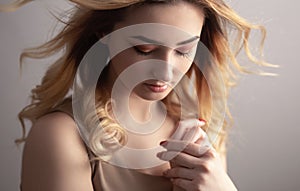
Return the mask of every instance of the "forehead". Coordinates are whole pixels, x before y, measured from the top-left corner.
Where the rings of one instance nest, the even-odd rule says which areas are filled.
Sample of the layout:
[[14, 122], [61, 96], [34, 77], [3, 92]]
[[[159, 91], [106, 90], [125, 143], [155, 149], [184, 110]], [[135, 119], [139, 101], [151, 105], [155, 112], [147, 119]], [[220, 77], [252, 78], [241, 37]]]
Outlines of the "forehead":
[[[127, 43], [128, 39], [132, 41], [132, 37], [143, 37], [150, 39], [158, 44], [173, 48], [180, 42], [183, 42], [196, 36], [200, 36], [204, 20], [204, 13], [200, 7], [190, 3], [182, 1], [178, 1], [177, 3], [163, 4], [160, 3], [156, 4], [148, 4], [131, 8], [128, 10], [127, 14], [123, 20], [115, 25], [113, 32], [103, 38], [102, 40], [109, 43], [119, 50], [129, 48]], [[136, 45], [141, 44], [141, 41], [133, 40], [131, 45]]]
[[156, 3], [146, 4], [129, 7], [123, 20], [116, 24], [114, 30], [119, 29], [128, 26], [137, 24], [148, 23], [156, 23], [164, 25], [168, 25], [173, 26], [190, 34], [196, 36], [200, 34], [204, 20], [204, 13], [202, 8], [198, 5], [194, 4], [184, 1], [177, 1], [170, 3]]
[[110, 47], [110, 52], [112, 56], [127, 49], [137, 45], [146, 44], [153, 44], [160, 45], [174, 49], [182, 45], [181, 43], [185, 42], [194, 41], [198, 40], [198, 37], [184, 31], [176, 27], [169, 25], [157, 23], [144, 23], [142, 24], [137, 24], [124, 27], [114, 31], [106, 36], [99, 41], [101, 41], [106, 44]]

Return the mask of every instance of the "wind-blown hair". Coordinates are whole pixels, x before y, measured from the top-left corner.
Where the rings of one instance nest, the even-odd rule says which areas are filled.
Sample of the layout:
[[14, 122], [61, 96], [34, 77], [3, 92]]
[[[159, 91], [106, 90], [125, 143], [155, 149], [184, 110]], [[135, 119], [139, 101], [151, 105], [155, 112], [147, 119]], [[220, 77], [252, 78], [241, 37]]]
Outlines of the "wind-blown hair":
[[[100, 37], [111, 32], [115, 24], [123, 19], [126, 15], [129, 7], [133, 8], [144, 5], [157, 3], [158, 4], [175, 3], [181, 0], [70, 0], [77, 4], [74, 13], [70, 15], [70, 19], [62, 30], [52, 39], [41, 46], [25, 50], [21, 55], [21, 63], [24, 57], [39, 59], [49, 57], [61, 51], [65, 52], [47, 71], [40, 85], [36, 86], [32, 91], [31, 100], [33, 101], [19, 113], [19, 118], [22, 124], [23, 133], [23, 137], [16, 142], [21, 142], [25, 140], [26, 134], [24, 120], [27, 119], [34, 123], [40, 117], [46, 114], [62, 102], [71, 90], [76, 72], [83, 57], [90, 48], [98, 41]], [[207, 47], [214, 59], [224, 81], [224, 87], [217, 87], [223, 84], [215, 84], [217, 90], [225, 87], [225, 94], [220, 94], [218, 98], [226, 103], [228, 96], [229, 89], [236, 84], [236, 73], [242, 72], [250, 73], [247, 69], [238, 63], [236, 58], [239, 52], [243, 49], [250, 60], [257, 65], [268, 66], [274, 66], [254, 57], [249, 48], [249, 38], [251, 30], [261, 30], [261, 48], [262, 48], [266, 34], [264, 27], [259, 25], [249, 23], [245, 19], [240, 16], [221, 0], [185, 0], [204, 9], [205, 16], [205, 20], [200, 38], [200, 41]], [[88, 140], [88, 146], [97, 156], [106, 155], [112, 150], [114, 143], [124, 144], [126, 141], [126, 135], [124, 129], [109, 115], [111, 108], [110, 92], [105, 91], [105, 88], [99, 87], [96, 92], [96, 115], [98, 116], [86, 114], [86, 127], [90, 133]], [[210, 90], [207, 81], [200, 70], [193, 63], [187, 74], [194, 82], [194, 86], [196, 89], [199, 106], [198, 117], [205, 119], [209, 119], [207, 125], [203, 128], [208, 134], [217, 132], [218, 136], [213, 145], [218, 152], [225, 152], [225, 145], [228, 133], [228, 129], [231, 125], [231, 116], [228, 107], [226, 105], [226, 120], [221, 130], [216, 128], [214, 122], [221, 118], [221, 114], [211, 115], [213, 109]], [[179, 120], [176, 95], [172, 92], [163, 101], [166, 105], [169, 114]], [[107, 71], [107, 67], [102, 73], [100, 79], [105, 80]], [[18, 6], [18, 2], [10, 7], [6, 7], [7, 10], [12, 10]], [[229, 39], [232, 30], [236, 36], [232, 42]], [[212, 75], [210, 68], [204, 66], [205, 72]], [[179, 83], [185, 91], [188, 96], [188, 89], [181, 83]], [[28, 0], [19, 1], [19, 5], [29, 2]]]

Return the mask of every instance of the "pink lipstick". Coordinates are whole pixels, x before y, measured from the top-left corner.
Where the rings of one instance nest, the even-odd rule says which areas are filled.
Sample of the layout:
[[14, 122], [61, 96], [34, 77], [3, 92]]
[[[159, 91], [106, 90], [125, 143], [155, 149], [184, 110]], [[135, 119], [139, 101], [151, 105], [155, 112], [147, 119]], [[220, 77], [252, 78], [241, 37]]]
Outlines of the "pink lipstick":
[[163, 92], [167, 89], [168, 85], [166, 84], [159, 85], [157, 84], [149, 84], [145, 83], [145, 84], [149, 90], [153, 91], [151, 92], [159, 93]]

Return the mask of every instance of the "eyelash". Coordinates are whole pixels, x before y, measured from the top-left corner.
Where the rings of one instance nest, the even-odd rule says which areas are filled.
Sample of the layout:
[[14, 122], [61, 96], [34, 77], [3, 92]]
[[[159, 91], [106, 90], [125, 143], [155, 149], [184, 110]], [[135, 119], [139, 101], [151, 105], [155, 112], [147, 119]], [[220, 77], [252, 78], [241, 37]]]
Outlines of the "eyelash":
[[147, 52], [141, 51], [138, 47], [134, 46], [134, 50], [140, 55], [144, 56], [148, 56], [152, 51]]
[[[153, 51], [145, 52], [140, 50], [138, 47], [134, 46], [134, 49], [139, 55], [146, 56], [150, 55]], [[176, 54], [180, 55], [179, 56], [188, 58], [191, 53], [190, 52], [186, 53], [183, 53], [179, 51], [176, 51]]]
[[183, 57], [188, 58], [189, 58], [189, 57], [191, 54], [191, 52], [183, 53], [179, 51], [176, 51], [177, 54]]

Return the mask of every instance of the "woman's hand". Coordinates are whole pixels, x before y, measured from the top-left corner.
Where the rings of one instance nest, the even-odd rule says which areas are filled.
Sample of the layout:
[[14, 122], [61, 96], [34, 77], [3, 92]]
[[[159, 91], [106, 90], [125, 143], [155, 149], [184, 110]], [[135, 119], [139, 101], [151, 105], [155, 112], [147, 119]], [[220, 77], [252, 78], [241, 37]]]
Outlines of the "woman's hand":
[[[181, 136], [180, 140], [171, 139], [163, 142], [160, 144], [168, 151], [161, 152], [157, 155], [161, 160], [170, 161], [171, 165], [171, 169], [164, 172], [164, 176], [170, 178], [174, 185], [188, 191], [197, 191], [195, 190], [204, 191], [227, 191], [237, 190], [233, 183], [227, 174], [222, 163], [221, 159], [219, 155], [207, 142], [207, 137], [205, 133], [199, 126], [197, 128], [195, 124], [199, 124], [200, 123], [194, 120], [194, 126], [187, 131], [185, 129], [185, 135]], [[186, 139], [194, 140], [191, 142]], [[194, 137], [190, 137], [193, 133]], [[191, 124], [191, 121], [188, 122]]]

